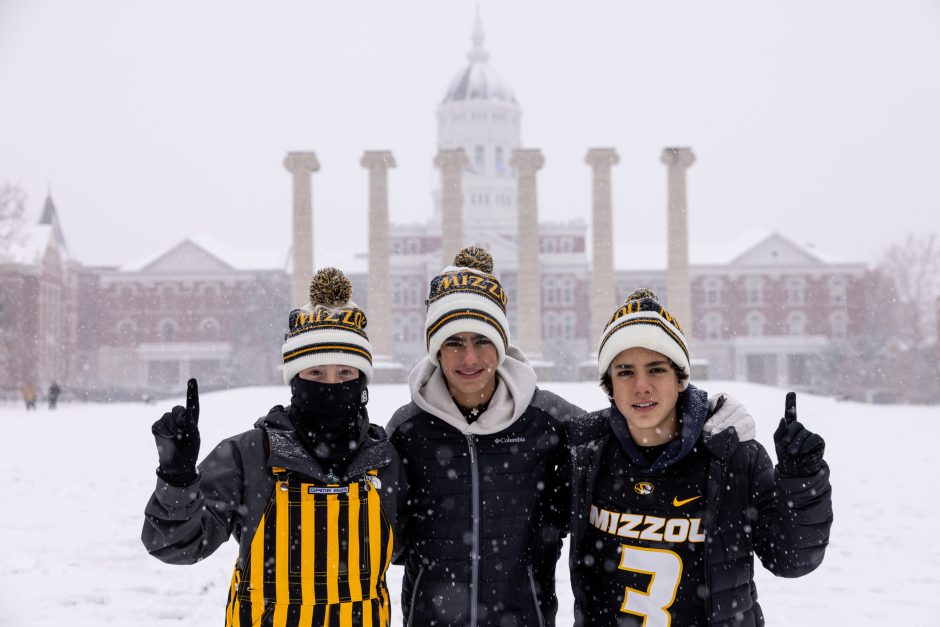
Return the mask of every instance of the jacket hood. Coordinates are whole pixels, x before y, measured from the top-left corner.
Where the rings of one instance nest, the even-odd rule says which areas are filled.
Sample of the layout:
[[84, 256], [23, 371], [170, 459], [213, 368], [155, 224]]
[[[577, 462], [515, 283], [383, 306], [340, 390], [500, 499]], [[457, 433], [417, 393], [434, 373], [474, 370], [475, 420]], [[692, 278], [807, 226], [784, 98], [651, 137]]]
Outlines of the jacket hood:
[[440, 367], [434, 365], [428, 357], [421, 360], [409, 374], [409, 384], [412, 400], [422, 410], [444, 421], [461, 432], [482, 435], [500, 432], [513, 424], [525, 411], [531, 402], [536, 389], [536, 375], [522, 351], [511, 344], [502, 363], [497, 369], [497, 387], [487, 409], [472, 423], [467, 422], [451, 396]]
[[[268, 467], [281, 467], [317, 480], [327, 482], [326, 474], [317, 461], [307, 450], [299, 438], [287, 412], [282, 406], [276, 406], [265, 416], [257, 420], [254, 426], [265, 431], [269, 448]], [[362, 474], [367, 470], [386, 466], [392, 462], [391, 446], [388, 442], [384, 429], [378, 425], [370, 424], [365, 441], [350, 462], [340, 480], [345, 481]]]
[[652, 473], [672, 465], [687, 456], [692, 450], [702, 433], [709, 411], [707, 393], [689, 384], [687, 389], [679, 394], [677, 405], [679, 416], [679, 434], [653, 463], [649, 464], [639, 447], [634, 443], [627, 426], [626, 420], [612, 401], [610, 410], [610, 426], [622, 447], [636, 466], [646, 472]]

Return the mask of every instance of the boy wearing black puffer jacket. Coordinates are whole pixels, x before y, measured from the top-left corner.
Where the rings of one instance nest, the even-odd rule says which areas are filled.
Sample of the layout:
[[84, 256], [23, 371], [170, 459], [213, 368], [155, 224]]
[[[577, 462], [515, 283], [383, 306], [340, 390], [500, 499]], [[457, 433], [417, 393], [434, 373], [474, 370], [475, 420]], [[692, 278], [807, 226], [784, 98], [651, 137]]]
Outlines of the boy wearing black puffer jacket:
[[599, 375], [611, 401], [610, 408], [584, 416], [568, 425], [576, 453], [575, 510], [570, 562], [577, 626], [605, 627], [656, 626], [661, 625], [745, 627], [765, 624], [753, 579], [755, 552], [765, 567], [778, 576], [795, 577], [809, 573], [822, 563], [832, 521], [831, 491], [822, 438], [795, 421], [795, 400], [787, 400], [793, 415], [784, 418], [774, 436], [778, 459], [776, 469], [762, 446], [755, 441], [741, 442], [733, 429], [710, 434], [703, 428], [711, 413], [705, 392], [689, 385], [689, 353], [680, 325], [647, 290], [638, 290], [614, 314], [606, 328], [599, 347]]

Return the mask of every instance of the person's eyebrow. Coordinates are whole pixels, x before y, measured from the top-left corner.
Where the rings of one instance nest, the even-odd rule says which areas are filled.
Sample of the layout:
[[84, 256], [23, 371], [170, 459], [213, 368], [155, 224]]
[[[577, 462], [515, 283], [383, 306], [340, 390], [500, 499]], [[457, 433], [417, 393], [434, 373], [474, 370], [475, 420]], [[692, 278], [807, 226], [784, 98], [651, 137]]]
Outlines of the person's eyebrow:
[[[658, 360], [645, 364], [645, 367], [652, 367], [662, 365], [668, 365], [668, 360]], [[636, 368], [633, 364], [627, 363], [622, 363], [614, 366], [615, 370], [616, 369]]]

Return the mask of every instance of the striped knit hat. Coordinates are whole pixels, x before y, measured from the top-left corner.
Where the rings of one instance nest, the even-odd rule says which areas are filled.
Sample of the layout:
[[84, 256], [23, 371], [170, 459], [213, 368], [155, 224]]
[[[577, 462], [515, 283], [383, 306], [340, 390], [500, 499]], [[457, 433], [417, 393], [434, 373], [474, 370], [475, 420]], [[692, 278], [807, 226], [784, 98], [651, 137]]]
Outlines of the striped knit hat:
[[355, 302], [351, 301], [352, 285], [339, 269], [327, 267], [317, 272], [310, 283], [310, 304], [290, 312], [288, 329], [283, 346], [284, 380], [287, 384], [300, 372], [310, 367], [334, 364], [347, 365], [359, 369], [368, 384], [372, 378], [372, 349], [365, 330], [367, 323], [365, 313]]
[[[598, 350], [599, 375], [602, 381], [612, 362], [619, 353], [630, 348], [640, 347], [661, 353], [682, 369], [686, 376], [690, 375], [690, 361], [688, 347], [679, 322], [666, 311], [653, 292], [647, 289], [640, 289], [628, 296], [625, 303], [616, 310], [606, 326]], [[681, 385], [682, 391], [688, 386], [689, 380], [687, 377]]]
[[507, 296], [493, 273], [493, 258], [484, 248], [470, 246], [457, 253], [451, 266], [447, 267], [431, 281], [429, 297], [426, 302], [428, 308], [425, 326], [427, 347], [430, 361], [438, 366], [437, 354], [446, 339], [456, 334], [467, 332], [484, 335], [492, 341], [498, 352], [498, 364], [502, 363], [509, 345], [509, 327], [506, 311]]

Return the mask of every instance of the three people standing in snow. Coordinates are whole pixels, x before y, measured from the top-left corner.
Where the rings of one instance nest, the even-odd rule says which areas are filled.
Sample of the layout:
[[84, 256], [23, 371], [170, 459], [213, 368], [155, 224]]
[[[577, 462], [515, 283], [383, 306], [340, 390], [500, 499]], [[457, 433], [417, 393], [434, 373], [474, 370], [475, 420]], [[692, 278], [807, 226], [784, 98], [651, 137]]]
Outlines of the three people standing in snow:
[[[565, 534], [572, 532], [571, 570], [579, 625], [762, 623], [751, 579], [754, 550], [774, 573], [793, 576], [811, 570], [821, 561], [832, 513], [821, 439], [796, 423], [783, 423], [775, 436], [780, 462], [776, 473], [754, 436], [754, 421], [734, 398], [708, 395], [688, 385], [688, 352], [678, 324], [647, 292], [637, 293], [611, 319], [601, 345], [599, 370], [612, 407], [592, 415], [538, 386], [533, 368], [510, 340], [504, 292], [486, 250], [470, 246], [431, 281], [425, 326], [428, 355], [409, 374], [411, 402], [394, 413], [386, 433], [369, 422], [365, 407], [372, 370], [365, 315], [352, 301], [349, 284], [336, 269], [321, 270], [311, 284], [311, 305], [291, 312], [283, 351], [285, 380], [292, 387], [291, 405], [274, 407], [253, 429], [222, 442], [199, 465], [198, 391], [191, 380], [185, 408], [177, 406], [153, 425], [160, 461], [156, 490], [147, 506], [143, 540], [150, 553], [169, 563], [195, 563], [233, 535], [241, 545], [226, 609], [226, 625], [389, 625], [390, 605], [384, 574], [392, 558], [405, 566], [401, 604], [405, 626], [490, 627], [556, 624], [555, 568]], [[674, 582], [671, 598], [656, 582]]]
[[221, 442], [197, 465], [200, 443], [197, 381], [190, 379], [186, 407], [176, 406], [152, 426], [160, 461], [156, 488], [146, 508], [142, 540], [151, 554], [168, 563], [191, 564], [211, 554], [231, 536], [239, 542], [239, 553], [229, 590], [226, 626], [276, 625], [281, 626], [311, 625], [388, 626], [392, 607], [384, 575], [400, 544], [396, 539], [406, 491], [399, 459], [381, 427], [369, 423], [366, 406], [372, 371], [372, 357], [364, 313], [351, 299], [351, 285], [340, 271], [330, 268], [319, 271], [311, 283], [311, 304], [291, 311], [283, 349], [284, 379], [292, 391], [289, 407], [276, 406], [255, 422], [254, 428]]

